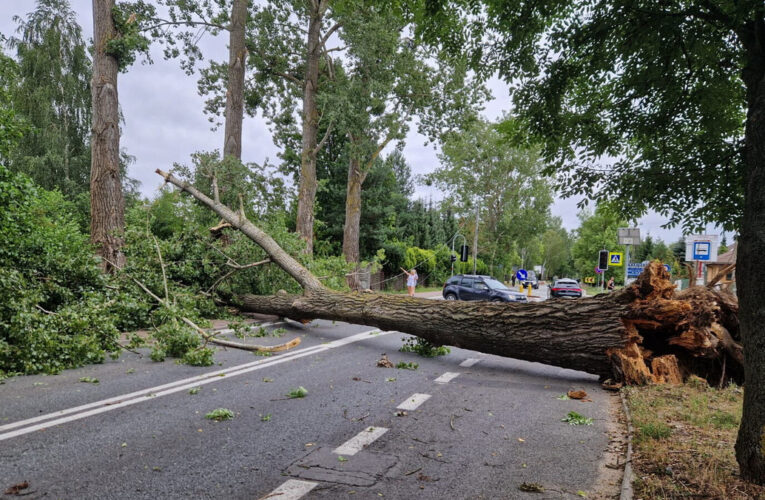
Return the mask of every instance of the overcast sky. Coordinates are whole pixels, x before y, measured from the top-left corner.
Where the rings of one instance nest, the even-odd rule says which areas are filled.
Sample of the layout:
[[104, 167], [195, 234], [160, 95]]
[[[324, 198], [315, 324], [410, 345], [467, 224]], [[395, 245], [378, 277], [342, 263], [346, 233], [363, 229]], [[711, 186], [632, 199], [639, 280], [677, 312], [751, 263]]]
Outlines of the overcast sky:
[[[165, 61], [159, 48], [155, 47], [152, 52], [154, 64], [149, 65], [137, 63], [119, 77], [118, 87], [120, 103], [124, 118], [121, 146], [136, 159], [129, 172], [130, 176], [140, 180], [142, 192], [151, 198], [161, 184], [161, 179], [153, 172], [157, 168], [167, 169], [174, 163], [189, 163], [191, 154], [198, 151], [221, 150], [223, 138], [223, 130], [212, 131], [208, 118], [203, 112], [204, 101], [197, 93], [195, 76], [189, 77], [180, 69], [177, 61]], [[244, 118], [242, 161], [261, 164], [268, 158], [277, 163], [277, 151], [265, 121], [260, 116]], [[414, 174], [422, 174], [432, 171], [438, 164], [438, 159], [432, 146], [424, 146], [425, 139], [413, 132], [408, 137], [404, 152]], [[0, 33], [12, 35], [18, 25], [11, 19], [16, 15], [24, 17], [34, 8], [36, 2], [32, 0], [0, 0]], [[681, 235], [680, 229], [665, 230], [660, 227], [666, 220], [653, 212], [638, 222], [642, 235], [650, 234], [669, 243], [676, 241]], [[510, 107], [510, 101], [506, 87], [495, 80], [491, 85], [495, 98], [486, 108], [485, 116], [494, 120]], [[564, 226], [570, 230], [578, 227], [576, 199], [557, 199], [551, 211], [562, 219]], [[92, 0], [70, 0], [71, 8], [76, 12], [86, 40], [92, 37]], [[208, 34], [201, 41], [206, 57], [222, 61], [227, 59], [226, 37], [214, 38]], [[440, 192], [417, 185], [416, 196], [436, 201], [441, 198]]]

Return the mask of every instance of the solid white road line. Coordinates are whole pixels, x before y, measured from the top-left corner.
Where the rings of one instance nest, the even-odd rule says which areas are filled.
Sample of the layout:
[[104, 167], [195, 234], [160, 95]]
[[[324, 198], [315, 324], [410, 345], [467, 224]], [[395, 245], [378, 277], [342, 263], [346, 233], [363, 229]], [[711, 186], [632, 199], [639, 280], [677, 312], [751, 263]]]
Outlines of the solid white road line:
[[290, 479], [274, 490], [270, 493], [260, 498], [259, 500], [264, 500], [274, 498], [280, 500], [297, 500], [312, 490], [318, 483], [313, 482]]
[[[249, 363], [174, 382], [95, 402], [0, 426], [0, 432], [19, 427], [24, 427], [15, 431], [0, 434], [0, 441], [87, 417], [145, 401], [225, 379], [314, 354], [338, 347], [370, 338], [370, 333], [379, 332], [379, 335], [386, 335], [394, 332], [381, 332], [377, 330], [369, 330], [355, 335], [324, 344]], [[29, 425], [37, 422], [43, 422], [36, 425]]]
[[479, 358], [469, 358], [465, 360], [458, 366], [465, 367], [470, 367], [482, 360]]
[[415, 393], [399, 405], [398, 404], [397, 409], [403, 410], [407, 410], [412, 411], [416, 409], [423, 403], [432, 396], [428, 394]]
[[389, 429], [381, 427], [374, 427], [372, 426], [367, 428], [340, 446], [334, 449], [333, 453], [341, 455], [354, 455], [359, 451], [373, 442], [388, 431]]
[[445, 384], [460, 375], [460, 373], [452, 372], [447, 372], [442, 375], [433, 381], [436, 383], [441, 384]]

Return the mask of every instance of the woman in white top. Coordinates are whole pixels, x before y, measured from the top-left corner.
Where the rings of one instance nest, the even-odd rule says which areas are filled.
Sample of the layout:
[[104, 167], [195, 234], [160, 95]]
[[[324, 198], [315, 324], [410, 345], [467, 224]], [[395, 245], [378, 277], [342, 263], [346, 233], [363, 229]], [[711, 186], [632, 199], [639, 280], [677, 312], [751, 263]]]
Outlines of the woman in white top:
[[408, 294], [410, 297], [414, 296], [416, 285], [418, 280], [418, 276], [416, 270], [414, 268], [409, 272], [402, 268], [401, 269], [407, 276], [407, 286]]

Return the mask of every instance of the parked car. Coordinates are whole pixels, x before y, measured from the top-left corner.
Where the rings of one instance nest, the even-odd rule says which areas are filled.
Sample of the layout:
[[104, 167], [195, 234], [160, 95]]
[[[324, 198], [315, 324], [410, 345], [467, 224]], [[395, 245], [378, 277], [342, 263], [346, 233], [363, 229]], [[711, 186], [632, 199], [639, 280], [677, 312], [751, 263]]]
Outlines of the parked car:
[[549, 287], [548, 292], [548, 298], [561, 297], [582, 297], [583, 292], [579, 284], [576, 280], [563, 278], [555, 281], [552, 286]]
[[512, 290], [502, 283], [490, 276], [484, 275], [455, 275], [448, 280], [444, 285], [442, 293], [445, 300], [485, 300], [495, 302], [527, 302], [526, 295]]
[[527, 271], [527, 278], [523, 282], [524, 287], [531, 285], [534, 289], [538, 289], [539, 287], [539, 282], [536, 274], [534, 270], [531, 270]]

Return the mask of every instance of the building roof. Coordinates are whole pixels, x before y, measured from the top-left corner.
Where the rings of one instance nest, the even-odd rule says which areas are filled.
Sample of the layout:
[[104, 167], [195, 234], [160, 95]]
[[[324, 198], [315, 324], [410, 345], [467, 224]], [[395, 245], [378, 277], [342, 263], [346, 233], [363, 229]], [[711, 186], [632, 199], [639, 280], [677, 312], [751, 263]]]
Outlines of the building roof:
[[733, 243], [725, 253], [719, 255], [715, 263], [720, 264], [732, 264], [736, 263], [736, 259], [737, 243]]

